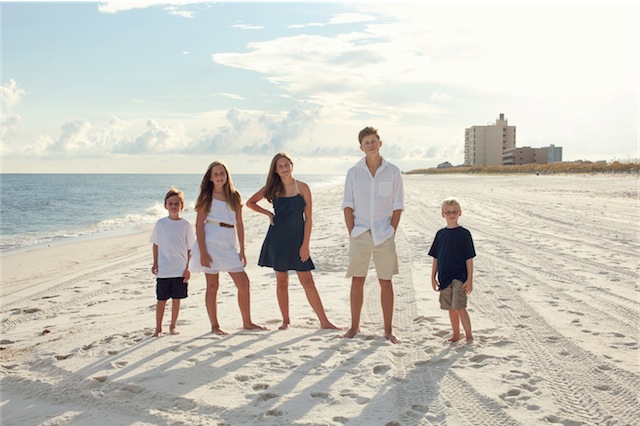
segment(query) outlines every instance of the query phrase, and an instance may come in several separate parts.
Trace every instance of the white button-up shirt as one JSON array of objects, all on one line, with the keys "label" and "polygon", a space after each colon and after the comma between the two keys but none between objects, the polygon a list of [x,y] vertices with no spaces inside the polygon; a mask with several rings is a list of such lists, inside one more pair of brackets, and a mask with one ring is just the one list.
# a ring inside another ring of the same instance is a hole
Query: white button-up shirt
[{"label": "white button-up shirt", "polygon": [[349,170],[346,177],[342,209],[349,208],[353,209],[354,215],[354,227],[351,233],[351,237],[357,237],[370,229],[374,245],[379,245],[394,235],[394,229],[391,225],[391,218],[394,210],[404,210],[404,191],[401,173],[398,167],[382,159],[382,163],[373,177],[366,164],[365,157]]}]

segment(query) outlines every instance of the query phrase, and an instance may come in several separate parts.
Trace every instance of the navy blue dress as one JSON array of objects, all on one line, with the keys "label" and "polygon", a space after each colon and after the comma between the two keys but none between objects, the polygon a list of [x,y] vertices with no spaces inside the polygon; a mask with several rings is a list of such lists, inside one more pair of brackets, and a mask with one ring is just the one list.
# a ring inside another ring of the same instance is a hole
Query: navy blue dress
[{"label": "navy blue dress", "polygon": [[302,195],[298,194],[292,197],[278,197],[273,200],[274,216],[274,225],[270,225],[261,250],[258,265],[270,267],[279,272],[286,272],[290,270],[301,271],[307,271],[316,269],[310,257],[306,262],[301,262],[299,251],[304,238],[304,211],[306,204]]}]

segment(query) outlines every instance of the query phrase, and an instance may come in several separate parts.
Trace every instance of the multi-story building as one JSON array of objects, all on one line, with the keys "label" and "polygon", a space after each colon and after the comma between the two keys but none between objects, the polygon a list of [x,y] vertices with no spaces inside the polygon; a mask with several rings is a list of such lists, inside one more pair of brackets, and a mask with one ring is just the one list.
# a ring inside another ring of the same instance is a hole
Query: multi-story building
[{"label": "multi-story building", "polygon": [[503,151],[502,164],[505,165],[539,164],[548,164],[562,161],[562,147],[555,147],[553,144],[548,147],[539,148],[525,147],[516,147]]},{"label": "multi-story building", "polygon": [[516,132],[516,126],[509,126],[502,112],[494,124],[483,126],[475,126],[465,129],[465,139],[464,166],[485,165],[503,165],[503,151],[510,149],[515,148]]}]

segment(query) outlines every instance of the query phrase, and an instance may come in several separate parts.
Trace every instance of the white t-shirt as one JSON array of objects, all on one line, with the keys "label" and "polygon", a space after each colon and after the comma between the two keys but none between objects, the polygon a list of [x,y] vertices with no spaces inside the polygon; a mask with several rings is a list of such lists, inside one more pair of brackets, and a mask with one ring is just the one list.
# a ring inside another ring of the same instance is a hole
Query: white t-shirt
[{"label": "white t-shirt", "polygon": [[354,227],[351,233],[351,237],[357,237],[370,229],[374,245],[379,245],[394,235],[394,230],[391,224],[392,213],[396,210],[404,210],[404,192],[401,174],[399,168],[383,159],[374,177],[366,166],[366,156],[349,169],[346,177],[342,210],[348,207],[354,210]]},{"label": "white t-shirt", "polygon": [[164,217],[156,222],[149,241],[158,246],[158,278],[167,278],[182,277],[188,263],[188,253],[195,241],[195,235],[191,223],[183,218],[177,220],[173,220],[168,217]]}]

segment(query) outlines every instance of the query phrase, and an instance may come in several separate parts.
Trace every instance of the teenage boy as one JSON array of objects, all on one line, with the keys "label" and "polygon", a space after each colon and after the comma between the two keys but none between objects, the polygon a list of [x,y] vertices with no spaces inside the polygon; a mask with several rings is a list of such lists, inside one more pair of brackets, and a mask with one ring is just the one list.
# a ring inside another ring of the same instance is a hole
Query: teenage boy
[{"label": "teenage boy", "polygon": [[350,299],[352,320],[350,329],[342,337],[353,338],[360,330],[360,319],[364,296],[364,285],[370,262],[372,256],[381,290],[381,298],[384,326],[384,336],[393,344],[400,342],[392,333],[392,321],[394,305],[394,293],[392,285],[392,276],[398,273],[398,262],[394,238],[404,206],[404,189],[399,168],[385,160],[380,153],[382,142],[375,127],[367,127],[360,131],[358,137],[360,148],[366,156],[349,169],[346,177],[342,207],[348,232],[350,236],[348,277],[352,277]]}]

